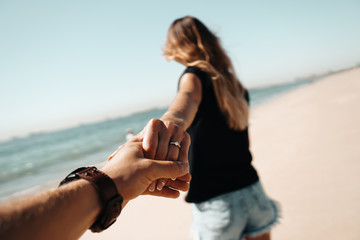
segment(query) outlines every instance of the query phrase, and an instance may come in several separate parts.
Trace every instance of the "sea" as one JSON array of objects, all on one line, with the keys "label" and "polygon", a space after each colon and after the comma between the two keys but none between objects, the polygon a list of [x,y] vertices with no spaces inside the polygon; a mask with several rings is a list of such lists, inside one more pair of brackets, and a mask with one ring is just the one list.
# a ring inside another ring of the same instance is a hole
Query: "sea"
[{"label": "sea", "polygon": [[[125,137],[128,129],[132,129],[136,133],[142,130],[149,120],[153,118],[160,118],[167,108],[154,109],[114,119],[108,119],[100,122],[84,125],[76,126],[69,128],[50,132],[34,134],[20,138],[15,138],[5,141],[0,142],[0,201],[4,202],[23,197],[30,194],[34,194],[57,186],[60,181],[70,172],[75,169],[82,166],[95,166],[100,167],[104,165],[107,159],[119,146],[125,142]],[[249,90],[250,98],[250,108],[254,108],[260,105],[270,101],[293,89],[309,84],[322,78],[314,78],[305,80],[272,86]]]}]

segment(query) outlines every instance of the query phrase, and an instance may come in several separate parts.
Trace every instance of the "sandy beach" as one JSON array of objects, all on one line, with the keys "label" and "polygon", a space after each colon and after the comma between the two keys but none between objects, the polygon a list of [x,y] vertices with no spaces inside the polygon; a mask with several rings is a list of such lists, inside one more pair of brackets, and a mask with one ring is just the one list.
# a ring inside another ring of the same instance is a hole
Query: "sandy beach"
[{"label": "sandy beach", "polygon": [[[287,240],[318,239],[351,239],[356,240],[360,239],[360,105],[360,67],[329,76],[322,80],[289,92],[266,104],[260,106],[252,110],[250,123],[251,148],[254,158],[254,164],[259,173],[267,194],[281,203],[282,207],[282,218],[280,224],[273,230],[273,239]],[[99,239],[154,240],[191,240],[191,206],[183,201],[184,194],[179,199],[173,200],[144,196],[140,197],[128,204],[115,224],[107,230],[100,234],[94,234],[88,231],[83,235],[82,240]]]}]

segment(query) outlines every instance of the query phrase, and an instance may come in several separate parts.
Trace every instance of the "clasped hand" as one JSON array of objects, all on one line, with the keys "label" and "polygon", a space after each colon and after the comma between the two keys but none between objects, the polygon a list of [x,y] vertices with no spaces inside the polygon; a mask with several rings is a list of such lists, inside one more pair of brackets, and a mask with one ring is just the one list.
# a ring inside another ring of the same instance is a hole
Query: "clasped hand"
[{"label": "clasped hand", "polygon": [[[143,148],[146,157],[158,160],[168,160],[173,161],[188,162],[188,152],[190,144],[190,135],[172,122],[168,121],[163,121],[156,119],[152,119],[148,124],[143,131]],[[155,181],[148,187],[148,192],[162,191],[165,186],[165,188],[170,187],[178,189],[181,185],[183,191],[185,186],[188,191],[188,183],[191,178],[190,174],[187,174],[176,179],[166,179],[162,178]]]},{"label": "clasped hand", "polygon": [[109,158],[108,162],[103,169],[109,176],[113,178],[117,186],[119,192],[123,197],[126,202],[142,194],[175,198],[179,196],[179,191],[187,191],[189,188],[189,182],[192,176],[187,172],[189,171],[188,158],[188,152],[190,144],[190,138],[189,134],[171,122],[164,122],[158,119],[152,119],[141,132],[126,143],[118,148]]}]

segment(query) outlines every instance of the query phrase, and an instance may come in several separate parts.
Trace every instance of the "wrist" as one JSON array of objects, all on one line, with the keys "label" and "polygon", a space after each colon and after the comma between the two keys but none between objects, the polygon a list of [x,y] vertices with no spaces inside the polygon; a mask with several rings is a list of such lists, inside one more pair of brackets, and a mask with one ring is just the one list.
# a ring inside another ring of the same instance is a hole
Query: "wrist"
[{"label": "wrist", "polygon": [[87,216],[89,220],[86,224],[87,224],[87,228],[88,228],[94,223],[101,212],[103,207],[103,205],[102,201],[98,192],[93,185],[88,181],[84,179],[79,179],[75,181],[74,181],[69,184],[64,185],[62,188],[66,189],[67,187],[71,188],[73,192],[74,190],[78,193],[76,197],[76,201],[80,203],[81,203],[82,206],[86,205],[86,215],[85,213],[82,215],[84,220],[85,219],[87,218],[83,216]]},{"label": "wrist", "polygon": [[100,232],[106,229],[114,223],[121,212],[123,199],[119,194],[116,186],[112,179],[106,174],[95,167],[89,167],[87,168],[79,168],[74,171],[67,176],[60,184],[60,186],[70,181],[77,179],[83,179],[91,183],[93,187],[97,192],[102,204],[102,209],[95,222],[90,228],[94,232]]},{"label": "wrist", "polygon": [[185,130],[184,125],[185,127],[185,120],[181,118],[179,118],[163,116],[160,120],[163,121],[166,126],[170,123],[171,124],[173,124],[178,127],[182,129],[183,130]]},{"label": "wrist", "polygon": [[105,166],[100,170],[112,179],[115,185],[119,195],[122,196],[123,200],[122,205],[122,209],[124,208],[129,201],[130,200],[125,190],[126,190],[126,185],[124,186],[120,186],[122,185],[118,183],[126,182],[122,180],[122,177],[116,169],[109,167]]}]

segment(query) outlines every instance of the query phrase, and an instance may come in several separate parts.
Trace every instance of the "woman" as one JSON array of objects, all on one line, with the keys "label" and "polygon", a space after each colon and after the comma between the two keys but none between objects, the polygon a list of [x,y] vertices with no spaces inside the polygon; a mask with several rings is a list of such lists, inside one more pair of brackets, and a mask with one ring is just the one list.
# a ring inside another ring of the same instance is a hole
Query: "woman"
[{"label": "woman", "polygon": [[[192,178],[186,201],[194,204],[193,211],[195,229],[200,239],[270,239],[270,229],[278,220],[278,211],[275,203],[266,196],[262,188],[256,171],[251,164],[252,157],[249,150],[248,125],[249,109],[248,104],[249,98],[248,93],[244,87],[238,80],[230,60],[221,46],[218,38],[202,23],[194,17],[188,16],[175,20],[170,27],[164,52],[166,58],[181,63],[187,67],[180,79],[177,94],[166,113],[160,119],[167,125],[174,125],[188,131],[191,137],[191,144],[189,153],[190,171]],[[158,187],[164,185],[164,181],[158,181]]]}]

